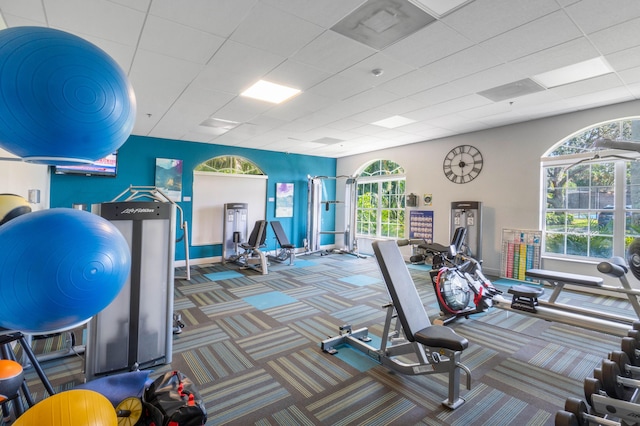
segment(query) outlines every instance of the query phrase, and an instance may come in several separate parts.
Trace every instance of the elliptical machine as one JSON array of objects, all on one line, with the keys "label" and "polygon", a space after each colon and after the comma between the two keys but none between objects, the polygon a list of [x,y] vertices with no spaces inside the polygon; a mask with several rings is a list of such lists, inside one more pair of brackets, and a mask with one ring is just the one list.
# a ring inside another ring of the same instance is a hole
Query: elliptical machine
[{"label": "elliptical machine", "polygon": [[493,304],[493,297],[501,293],[482,272],[481,263],[468,254],[468,249],[464,243],[466,236],[466,228],[460,227],[455,230],[451,243],[448,247],[440,244],[418,244],[419,253],[413,255],[410,259],[412,263],[423,263],[431,259],[432,268],[430,272],[431,279],[441,311],[440,318],[433,320],[435,324],[446,324],[460,317],[468,318],[470,315],[487,311]]}]

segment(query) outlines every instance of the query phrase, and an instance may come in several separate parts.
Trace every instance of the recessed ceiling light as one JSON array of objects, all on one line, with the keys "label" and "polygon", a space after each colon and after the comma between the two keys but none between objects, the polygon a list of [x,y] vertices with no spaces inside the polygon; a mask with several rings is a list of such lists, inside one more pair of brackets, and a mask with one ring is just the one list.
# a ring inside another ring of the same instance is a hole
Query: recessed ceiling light
[{"label": "recessed ceiling light", "polygon": [[452,11],[461,7],[467,3],[471,2],[473,0],[409,0],[409,2],[424,10],[428,13],[430,13],[438,17],[441,17],[451,12]]},{"label": "recessed ceiling light", "polygon": [[567,66],[554,70],[536,75],[533,79],[547,88],[550,88],[579,81],[607,74],[614,71],[604,58],[599,57],[593,59]]},{"label": "recessed ceiling light", "polygon": [[396,115],[388,118],[371,123],[371,124],[391,129],[416,122],[416,121],[408,118]]},{"label": "recessed ceiling light", "polygon": [[260,80],[240,94],[243,96],[268,102],[278,104],[300,93],[300,90],[277,84],[262,80]]},{"label": "recessed ceiling light", "polygon": [[200,127],[201,126],[224,129],[226,130],[230,130],[236,127],[240,124],[239,122],[211,117],[200,123]]}]

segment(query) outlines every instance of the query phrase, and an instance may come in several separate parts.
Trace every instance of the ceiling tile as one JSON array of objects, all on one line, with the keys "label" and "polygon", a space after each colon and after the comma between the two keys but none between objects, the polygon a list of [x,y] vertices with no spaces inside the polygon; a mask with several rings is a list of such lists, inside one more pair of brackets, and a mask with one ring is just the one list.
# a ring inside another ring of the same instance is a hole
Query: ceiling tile
[{"label": "ceiling tile", "polygon": [[192,28],[166,20],[162,18],[152,16],[147,19],[142,35],[140,39],[139,48],[193,62],[201,64],[205,64],[221,46],[224,42],[224,38]]},{"label": "ceiling tile", "polygon": [[511,61],[536,52],[564,43],[582,36],[582,33],[563,11],[559,11],[528,23],[481,43],[482,46],[495,55],[502,58],[507,61]]},{"label": "ceiling tile", "polygon": [[321,70],[331,73],[339,72],[359,62],[365,58],[374,54],[376,51],[371,48],[331,31],[325,31],[320,35],[291,56],[292,59],[315,67]]},{"label": "ceiling tile", "polygon": [[298,17],[328,29],[343,17],[346,16],[367,0],[325,0],[321,1],[313,0],[263,0],[263,2]]},{"label": "ceiling tile", "polygon": [[295,16],[280,12],[276,9],[263,3],[258,3],[230,36],[230,39],[242,43],[283,56],[291,55],[309,43],[323,32],[323,28]]},{"label": "ceiling tile", "polygon": [[592,43],[585,37],[580,37],[540,51],[535,52],[530,55],[514,60],[508,63],[520,72],[530,76],[538,74],[588,60],[600,56],[599,52],[595,49]]},{"label": "ceiling tile", "polygon": [[638,45],[638,41],[640,38],[640,18],[636,18],[621,24],[591,34],[590,38],[598,50],[604,54],[608,54],[628,49]]},{"label": "ceiling tile", "polygon": [[129,45],[136,45],[146,16],[143,12],[107,1],[87,1],[77,0],[69,1],[45,0],[45,8],[48,24],[53,27],[78,34],[89,35]]},{"label": "ceiling tile", "polygon": [[471,47],[423,67],[422,70],[440,77],[446,77],[450,82],[460,78],[471,75],[480,71],[491,68],[503,62],[486,49],[480,46],[473,46]]},{"label": "ceiling tile", "polygon": [[525,24],[549,14],[559,9],[558,5],[555,0],[476,0],[442,19],[443,22],[469,39],[478,42],[484,41],[496,36],[506,33]]},{"label": "ceiling tile", "polygon": [[467,48],[473,45],[473,41],[463,36],[454,30],[440,22],[435,22],[385,49],[385,54],[411,65],[415,67],[421,67]]},{"label": "ceiling tile", "polygon": [[609,27],[612,27],[635,18],[640,17],[640,3],[636,0],[617,0],[613,3],[600,0],[583,0],[566,7],[565,10],[571,18],[582,30],[586,34],[590,34]]},{"label": "ceiling tile", "polygon": [[221,48],[198,76],[195,82],[196,85],[213,90],[223,91],[238,94],[243,91],[279,65],[284,62],[285,58],[235,42],[227,40]]},{"label": "ceiling tile", "polygon": [[150,15],[158,16],[181,24],[224,37],[228,37],[238,26],[258,2],[258,0],[154,0],[151,4]]},{"label": "ceiling tile", "polygon": [[288,86],[304,91],[313,86],[329,78],[331,74],[305,64],[290,60],[287,60],[265,75],[264,78],[271,82]]}]

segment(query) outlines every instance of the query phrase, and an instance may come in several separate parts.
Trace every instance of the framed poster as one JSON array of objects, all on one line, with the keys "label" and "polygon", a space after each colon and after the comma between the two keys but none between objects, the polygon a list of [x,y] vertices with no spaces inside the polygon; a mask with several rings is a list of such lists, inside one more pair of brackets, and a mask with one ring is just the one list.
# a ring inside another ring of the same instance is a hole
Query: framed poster
[{"label": "framed poster", "polygon": [[293,205],[294,183],[277,183],[276,186],[276,200],[275,198],[276,208],[275,217],[293,217]]},{"label": "framed poster", "polygon": [[424,239],[426,243],[433,244],[433,211],[411,210],[410,213],[410,222],[409,239]]},{"label": "framed poster", "polygon": [[178,202],[182,201],[181,199],[182,185],[182,169],[183,161],[175,159],[156,158],[155,177],[155,186],[165,194],[173,201]]}]

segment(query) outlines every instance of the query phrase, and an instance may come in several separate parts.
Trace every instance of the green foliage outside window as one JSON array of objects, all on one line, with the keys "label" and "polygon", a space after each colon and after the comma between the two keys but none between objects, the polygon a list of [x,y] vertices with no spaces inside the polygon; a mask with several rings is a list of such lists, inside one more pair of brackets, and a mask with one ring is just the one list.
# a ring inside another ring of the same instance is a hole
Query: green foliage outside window
[{"label": "green foliage outside window", "polygon": [[[555,164],[544,167],[546,203],[544,215],[545,254],[594,258],[607,258],[621,253],[635,237],[640,236],[640,212],[633,211],[640,208],[640,168],[633,159],[634,155],[611,155],[596,146],[596,140],[600,138],[640,142],[640,120],[623,120],[595,126],[571,137],[559,144],[547,157]],[[625,241],[616,242],[613,235],[619,235],[618,227],[624,227]],[[567,162],[557,162],[564,157]],[[619,167],[623,162],[627,167]]]},{"label": "green foliage outside window", "polygon": [[198,165],[194,170],[197,171],[221,173],[234,174],[264,175],[261,169],[254,163],[242,157],[236,156],[221,156],[212,158]]},{"label": "green foliage outside window", "polygon": [[403,238],[405,234],[405,180],[402,175],[394,179],[392,175],[400,175],[405,172],[397,163],[386,160],[380,160],[372,163],[363,170],[358,178],[357,193],[356,231],[358,235],[363,235],[375,237]]}]

